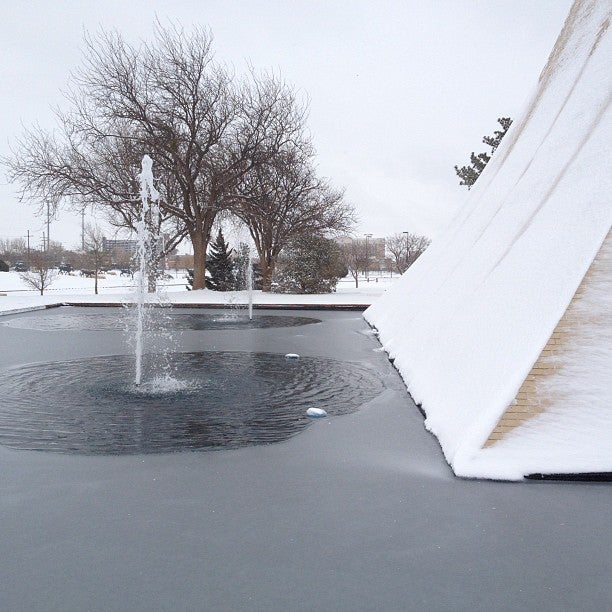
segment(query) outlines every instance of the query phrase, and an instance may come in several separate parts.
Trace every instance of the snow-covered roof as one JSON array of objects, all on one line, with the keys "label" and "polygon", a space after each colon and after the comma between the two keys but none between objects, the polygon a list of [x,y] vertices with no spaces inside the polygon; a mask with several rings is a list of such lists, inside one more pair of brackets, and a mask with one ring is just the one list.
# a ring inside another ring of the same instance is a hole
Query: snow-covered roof
[{"label": "snow-covered roof", "polygon": [[[498,469],[483,462],[483,444],[518,391],[567,308],[608,233],[612,219],[612,161],[610,153],[612,126],[610,107],[612,40],[609,26],[611,5],[608,1],[580,0],[576,1],[522,116],[518,117],[470,193],[464,207],[446,231],[385,295],[365,312],[366,319],[379,329],[381,342],[394,361],[414,399],[427,412],[426,426],[438,437],[446,457],[458,476],[521,477],[524,471],[572,471],[572,467],[543,452],[541,465],[525,467],[515,460],[515,469]],[[612,450],[588,470],[612,469]],[[598,353],[609,361],[611,348],[603,345]],[[602,434],[611,438],[609,412]],[[594,342],[605,342],[606,335],[593,334]],[[577,380],[570,382],[575,391]]]}]

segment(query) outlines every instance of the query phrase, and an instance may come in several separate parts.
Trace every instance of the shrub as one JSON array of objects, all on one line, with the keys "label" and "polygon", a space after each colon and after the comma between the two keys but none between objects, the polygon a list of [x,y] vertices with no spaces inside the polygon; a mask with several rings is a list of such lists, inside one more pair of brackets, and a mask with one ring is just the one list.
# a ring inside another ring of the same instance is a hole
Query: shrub
[{"label": "shrub", "polygon": [[273,291],[280,293],[294,293],[303,294],[326,293],[334,292],[339,279],[346,275],[347,271],[342,261],[340,249],[334,241],[320,236],[304,236],[294,240],[279,261],[278,267],[273,282]]}]

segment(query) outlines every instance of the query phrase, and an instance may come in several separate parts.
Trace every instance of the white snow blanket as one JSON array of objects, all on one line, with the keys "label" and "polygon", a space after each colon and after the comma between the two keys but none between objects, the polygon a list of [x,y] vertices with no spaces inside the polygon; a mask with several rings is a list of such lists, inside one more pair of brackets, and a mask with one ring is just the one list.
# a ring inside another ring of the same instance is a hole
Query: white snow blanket
[{"label": "white snow blanket", "polygon": [[593,367],[609,373],[596,389],[584,388],[593,382],[592,377],[565,377],[566,390],[554,396],[570,398],[572,415],[565,427],[555,427],[555,419],[537,419],[486,451],[483,444],[512,400],[544,347],[603,242],[612,222],[612,124],[610,111],[612,40],[610,25],[611,2],[604,0],[576,1],[524,112],[515,121],[470,194],[465,206],[446,231],[387,293],[366,310],[365,318],[379,330],[380,340],[401,374],[413,398],[427,412],[426,427],[438,437],[446,457],[458,476],[518,479],[529,473],[612,471],[612,426],[610,394],[611,350],[609,336],[594,330],[590,337],[597,346],[589,354]]}]

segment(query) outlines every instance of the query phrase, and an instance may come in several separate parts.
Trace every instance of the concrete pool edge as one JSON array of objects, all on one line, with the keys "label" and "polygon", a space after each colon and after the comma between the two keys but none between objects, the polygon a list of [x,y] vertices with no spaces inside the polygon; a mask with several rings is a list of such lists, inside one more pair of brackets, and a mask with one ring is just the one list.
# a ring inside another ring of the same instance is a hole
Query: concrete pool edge
[{"label": "concrete pool edge", "polygon": [[[300,310],[363,311],[369,307],[369,304],[332,304],[328,303],[320,304],[314,304],[303,303],[297,304],[275,303],[267,303],[265,304],[253,304],[253,309],[258,310]],[[149,306],[158,307],[208,309],[235,309],[241,307],[246,307],[246,305],[232,305],[225,303],[197,303],[181,302],[175,303],[151,304]],[[130,306],[135,305],[131,302],[64,302],[53,306],[94,307],[115,307]]]},{"label": "concrete pool edge", "polygon": [[[349,311],[364,312],[370,304],[301,304],[271,303],[269,304],[253,304],[254,310],[306,310],[311,311],[315,310],[330,311]],[[79,307],[90,308],[94,307],[109,308],[117,308],[134,306],[134,302],[84,302],[66,301],[42,305],[30,306],[16,309],[0,311],[0,316],[19,314],[62,307]],[[177,303],[151,304],[150,307],[208,309],[236,309],[236,306],[225,303],[192,303],[181,302]]]}]

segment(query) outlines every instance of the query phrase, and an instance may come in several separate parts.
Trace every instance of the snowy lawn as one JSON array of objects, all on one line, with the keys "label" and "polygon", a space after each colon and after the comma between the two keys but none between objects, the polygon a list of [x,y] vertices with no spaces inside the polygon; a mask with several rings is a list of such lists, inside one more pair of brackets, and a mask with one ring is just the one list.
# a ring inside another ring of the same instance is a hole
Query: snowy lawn
[{"label": "snowy lawn", "polygon": [[[133,301],[135,294],[135,286],[131,278],[122,276],[117,272],[104,275],[98,282],[98,295],[94,295],[94,279],[82,277],[75,273],[68,275],[57,275],[42,297],[36,291],[28,288],[16,272],[0,273],[0,295],[0,309],[0,313],[14,312],[22,309],[43,308],[49,304],[65,303],[118,302]],[[366,307],[383,294],[386,289],[399,277],[370,273],[370,281],[360,277],[358,289],[351,278],[340,279],[335,293],[312,295],[300,295],[254,292],[254,304],[304,304],[309,305],[324,304],[353,306],[358,305]],[[169,272],[172,278],[160,282],[161,290],[168,302],[184,304],[216,304],[239,305],[248,303],[248,295],[247,291],[237,292],[217,292],[208,290],[188,291],[184,272]]]}]

